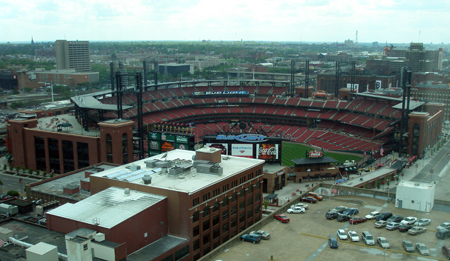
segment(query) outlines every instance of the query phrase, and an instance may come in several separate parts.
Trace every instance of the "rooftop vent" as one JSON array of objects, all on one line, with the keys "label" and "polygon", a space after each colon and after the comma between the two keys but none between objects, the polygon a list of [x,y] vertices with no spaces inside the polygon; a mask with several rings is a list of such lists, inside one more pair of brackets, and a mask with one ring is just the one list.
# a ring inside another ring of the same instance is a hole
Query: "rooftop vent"
[{"label": "rooftop vent", "polygon": [[151,181],[152,179],[150,175],[143,175],[145,176],[141,179],[144,181],[144,185],[145,184],[148,185],[146,184],[151,184]]},{"label": "rooftop vent", "polygon": [[129,188],[125,188],[124,193],[127,197],[128,196],[130,195],[130,189]]}]

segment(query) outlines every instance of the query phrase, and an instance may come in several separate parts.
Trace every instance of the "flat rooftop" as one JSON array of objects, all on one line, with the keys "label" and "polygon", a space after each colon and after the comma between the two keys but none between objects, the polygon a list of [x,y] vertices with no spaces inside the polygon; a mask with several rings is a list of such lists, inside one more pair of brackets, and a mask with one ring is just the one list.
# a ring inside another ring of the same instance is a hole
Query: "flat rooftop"
[{"label": "flat rooftop", "polygon": [[167,198],[166,196],[157,195],[133,190],[126,194],[124,188],[110,187],[75,204],[67,203],[55,209],[48,211],[47,214],[81,222],[87,224],[92,224],[95,219],[98,226],[110,229],[126,220],[159,202]]},{"label": "flat rooftop", "polygon": [[77,200],[81,200],[90,196],[90,191],[80,190],[79,194],[72,195],[64,194],[63,190],[64,186],[69,185],[75,185],[80,186],[80,180],[85,180],[85,172],[90,172],[94,173],[101,169],[107,170],[115,168],[115,166],[105,164],[101,164],[97,166],[80,171],[74,173],[57,179],[52,180],[36,186],[31,186],[31,191],[35,191],[52,195],[56,195],[70,199]]},{"label": "flat rooftop", "polygon": [[[160,168],[147,168],[145,161],[153,160],[170,161],[191,161],[196,154],[196,151],[182,150],[178,149],[137,161],[108,170],[93,174],[92,176],[108,179],[114,179],[126,182],[144,185],[143,177],[148,173],[151,177],[151,184],[145,185],[151,187],[167,189],[175,191],[186,192],[192,194],[204,188],[220,182],[244,171],[255,167],[264,164],[264,160],[231,156],[221,155],[221,163],[219,164],[223,169],[222,175],[199,173],[193,167],[188,170],[177,175],[172,175],[164,174]],[[140,168],[138,171],[130,169],[132,168]]]},{"label": "flat rooftop", "polygon": [[[356,187],[363,183],[376,178],[379,177],[381,177],[395,170],[391,168],[382,168],[377,170],[376,170],[366,174],[361,175],[360,178],[353,179],[343,183],[340,183],[340,185],[351,187]],[[361,179],[362,177],[362,181]]]},{"label": "flat rooftop", "polygon": [[423,189],[432,189],[434,188],[436,184],[432,183],[425,182],[413,181],[406,181],[402,180],[398,185],[398,186],[407,187],[411,187]]},{"label": "flat rooftop", "polygon": [[[63,114],[61,115],[39,118],[36,129],[47,131],[56,132],[66,134],[82,135],[87,136],[92,136],[97,137],[101,135],[99,129],[95,130],[91,128],[87,129],[90,131],[85,131],[83,127],[77,120],[75,116],[68,114]],[[60,125],[61,131],[58,132],[58,125]],[[66,125],[68,127],[62,127]]]}]

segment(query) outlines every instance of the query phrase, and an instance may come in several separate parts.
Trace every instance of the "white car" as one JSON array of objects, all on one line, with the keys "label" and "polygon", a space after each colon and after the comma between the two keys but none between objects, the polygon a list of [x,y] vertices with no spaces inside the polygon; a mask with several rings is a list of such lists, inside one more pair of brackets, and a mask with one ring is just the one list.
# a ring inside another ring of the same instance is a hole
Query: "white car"
[{"label": "white car", "polygon": [[343,229],[338,229],[336,235],[337,233],[337,235],[340,240],[347,240],[348,236],[347,238],[347,235]]},{"label": "white car", "polygon": [[427,256],[429,255],[429,251],[426,246],[422,243],[416,243],[416,248],[421,255],[425,255]]},{"label": "white car", "polygon": [[405,219],[400,222],[403,226],[403,224],[408,225],[413,225],[417,220],[417,218],[415,217],[406,217]]},{"label": "white car", "polygon": [[375,218],[379,215],[381,214],[377,211],[374,211],[364,217],[368,220],[376,219]]},{"label": "white car", "polygon": [[449,222],[445,222],[436,228],[438,229],[436,230],[439,230],[450,229],[450,224]]},{"label": "white car", "polygon": [[290,208],[301,207],[305,209],[306,211],[308,209],[308,205],[304,203],[298,203],[296,204],[291,206]]},{"label": "white car", "polygon": [[390,244],[389,243],[386,239],[385,237],[378,237],[377,239],[377,243],[383,248],[390,248]]},{"label": "white car", "polygon": [[355,231],[349,231],[348,234],[348,236],[352,242],[359,242],[360,239],[358,235]]},{"label": "white car", "polygon": [[431,219],[421,218],[423,219],[421,219],[416,222],[415,222],[414,226],[425,226],[431,224]]},{"label": "white car", "polygon": [[306,211],[304,208],[300,207],[294,207],[296,208],[291,208],[286,211],[289,213],[305,213]]}]

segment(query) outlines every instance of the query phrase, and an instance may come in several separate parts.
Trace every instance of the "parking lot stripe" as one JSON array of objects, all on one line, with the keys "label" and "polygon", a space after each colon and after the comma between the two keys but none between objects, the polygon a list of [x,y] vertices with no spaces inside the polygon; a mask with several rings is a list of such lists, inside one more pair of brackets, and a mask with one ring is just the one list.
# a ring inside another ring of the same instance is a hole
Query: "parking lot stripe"
[{"label": "parking lot stripe", "polygon": [[[445,259],[441,259],[434,257],[428,256],[424,256],[414,253],[412,253],[404,251],[400,251],[391,249],[386,249],[387,252],[399,253],[408,255],[412,256],[428,258],[436,260],[440,260],[445,261]],[[366,247],[380,250],[384,250],[383,248],[375,246],[370,246],[365,244],[348,241],[339,240],[338,242],[347,244],[356,245],[362,247]],[[327,237],[323,237],[323,236],[301,233],[301,235],[318,238],[327,240],[329,238]],[[311,257],[316,256],[323,250],[321,246],[317,251],[312,254],[307,260],[312,260]],[[325,247],[327,243],[328,242],[325,242]]]}]

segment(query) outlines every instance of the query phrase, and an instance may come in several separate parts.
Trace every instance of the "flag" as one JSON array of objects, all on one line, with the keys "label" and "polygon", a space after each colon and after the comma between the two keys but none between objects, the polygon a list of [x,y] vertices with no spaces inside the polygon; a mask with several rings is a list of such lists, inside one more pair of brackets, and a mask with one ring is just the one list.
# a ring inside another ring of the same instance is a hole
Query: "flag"
[{"label": "flag", "polygon": [[383,156],[384,156],[383,154],[384,152],[384,150],[381,145],[380,150],[380,155]]},{"label": "flag", "polygon": [[6,242],[0,238],[0,247],[2,247]]},{"label": "flag", "polygon": [[366,151],[364,149],[363,152],[364,156],[366,156]]}]

